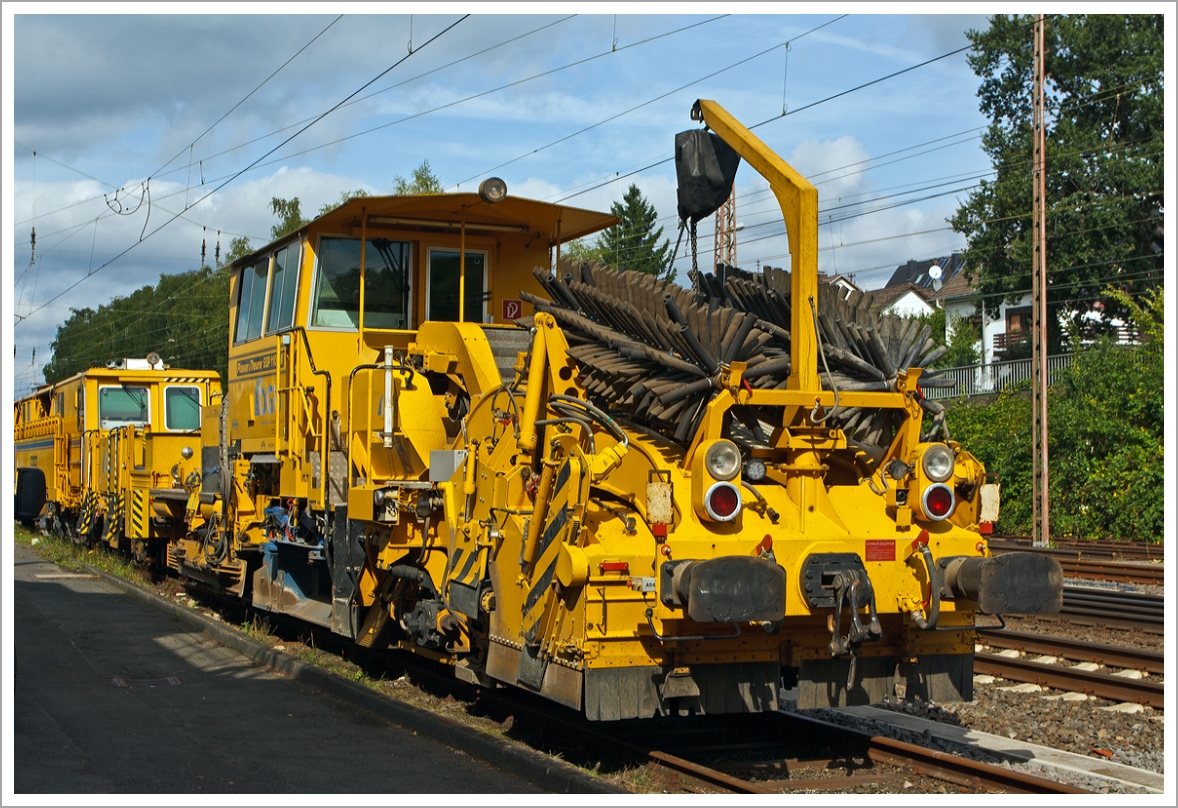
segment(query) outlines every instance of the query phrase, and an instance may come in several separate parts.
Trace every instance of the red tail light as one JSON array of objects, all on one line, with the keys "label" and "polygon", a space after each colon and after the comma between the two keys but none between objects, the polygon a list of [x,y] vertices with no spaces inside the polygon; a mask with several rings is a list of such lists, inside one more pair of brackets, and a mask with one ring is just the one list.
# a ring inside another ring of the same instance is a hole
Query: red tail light
[{"label": "red tail light", "polygon": [[735,518],[741,507],[741,498],[739,490],[730,482],[716,482],[707,492],[705,496],[705,505],[708,515],[716,521],[729,521]]},{"label": "red tail light", "polygon": [[948,486],[939,483],[930,486],[925,489],[922,499],[923,511],[928,518],[939,521],[948,517],[952,512],[955,506],[955,498],[953,492]]}]

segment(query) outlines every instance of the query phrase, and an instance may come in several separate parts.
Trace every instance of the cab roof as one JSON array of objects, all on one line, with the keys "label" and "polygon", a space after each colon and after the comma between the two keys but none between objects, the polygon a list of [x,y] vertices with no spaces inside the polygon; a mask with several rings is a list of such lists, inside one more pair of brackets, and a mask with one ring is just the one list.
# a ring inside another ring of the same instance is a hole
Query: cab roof
[{"label": "cab roof", "polygon": [[232,266],[249,263],[256,255],[272,250],[281,244],[299,239],[311,228],[327,230],[347,230],[360,227],[362,212],[368,216],[370,224],[374,218],[390,220],[388,226],[429,229],[457,230],[464,221],[469,232],[492,230],[510,230],[516,228],[545,238],[549,247],[559,242],[565,243],[618,224],[621,219],[611,214],[524,198],[509,196],[496,203],[485,202],[477,193],[451,193],[418,195],[357,197],[313,220],[299,229],[237,260]]}]

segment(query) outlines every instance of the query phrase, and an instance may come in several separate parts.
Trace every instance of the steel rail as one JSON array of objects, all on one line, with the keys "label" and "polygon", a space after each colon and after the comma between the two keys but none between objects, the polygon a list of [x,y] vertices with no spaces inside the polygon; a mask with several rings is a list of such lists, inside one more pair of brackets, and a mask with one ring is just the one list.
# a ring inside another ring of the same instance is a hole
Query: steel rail
[{"label": "steel rail", "polygon": [[[401,660],[415,677],[426,679],[453,691],[468,693],[471,700],[496,709],[501,714],[524,716],[537,727],[549,727],[605,750],[625,750],[638,759],[644,758],[658,769],[733,793],[748,794],[772,794],[799,789],[833,790],[858,786],[872,780],[869,772],[826,778],[793,778],[753,781],[691,761],[611,733],[608,725],[588,727],[581,721],[564,717],[548,703],[531,704],[528,695],[473,687],[414,660]],[[888,738],[794,714],[777,713],[766,715],[767,719],[794,723],[789,735],[811,738],[824,738],[835,745],[856,750],[874,763],[893,767],[974,790],[1026,793],[1089,793],[1084,790],[1031,775],[925,748]],[[875,780],[882,782],[896,779],[892,773],[882,771]],[[214,596],[210,599],[240,607],[240,602]],[[389,661],[378,654],[366,652],[362,655],[373,660]],[[286,622],[284,615],[266,615],[277,623]],[[750,750],[764,747],[763,743],[747,744]]]},{"label": "steel rail", "polygon": [[1024,633],[1010,630],[981,628],[978,633],[982,641],[991,647],[1017,650],[1027,653],[1047,654],[1075,661],[1099,663],[1108,666],[1140,670],[1163,675],[1165,656],[1162,652],[1096,643],[1049,635]]},{"label": "steel rail", "polygon": [[1075,576],[1128,583],[1151,585],[1164,585],[1164,568],[1160,565],[1150,565],[1135,563],[1108,561],[1088,561],[1068,559],[1059,559],[1065,576]]},{"label": "steel rail", "polygon": [[1031,683],[1056,689],[1083,693],[1120,702],[1133,702],[1164,710],[1164,687],[1162,683],[1145,680],[1135,680],[1113,675],[1084,671],[1066,667],[981,653],[974,656],[974,674],[987,674],[1018,682]]},{"label": "steel rail", "polygon": [[1092,793],[1070,785],[1017,771],[929,749],[901,741],[791,713],[780,716],[794,723],[796,730],[809,736],[840,735],[861,749],[868,758],[874,762],[909,769],[917,774],[947,781],[966,788],[994,790],[1018,793],[1069,794]]},{"label": "steel rail", "polygon": [[1088,624],[1101,624],[1131,629],[1150,630],[1164,626],[1164,597],[1134,593],[1104,592],[1084,587],[1064,587],[1063,605],[1060,615],[1072,622],[1085,622],[1076,618],[1088,618]]},{"label": "steel rail", "polygon": [[1164,560],[1164,544],[1143,542],[1071,539],[1055,539],[1050,548],[1032,548],[1030,537],[1012,536],[992,537],[988,542],[991,552],[998,553],[1016,551],[1031,551],[1055,555],[1060,554],[1073,555],[1079,557],[1104,557],[1114,559],[1129,559]]}]

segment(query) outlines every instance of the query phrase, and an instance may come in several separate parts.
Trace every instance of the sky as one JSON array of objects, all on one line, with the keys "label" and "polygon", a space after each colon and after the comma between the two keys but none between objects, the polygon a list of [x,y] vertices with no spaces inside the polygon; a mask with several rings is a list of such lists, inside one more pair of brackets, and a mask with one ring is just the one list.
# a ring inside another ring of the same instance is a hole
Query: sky
[{"label": "sky", "polygon": [[[850,274],[863,289],[878,288],[905,261],[944,256],[966,245],[945,221],[991,166],[979,143],[986,120],[978,110],[977,81],[967,62],[967,30],[987,26],[985,14],[874,14],[877,6],[677,4],[673,15],[661,4],[536,4],[415,7],[336,4],[301,6],[280,15],[272,5],[184,6],[109,6],[126,14],[73,14],[91,7],[5,3],[5,140],[11,159],[6,176],[5,316],[12,325],[14,396],[41,382],[57,327],[75,308],[96,307],[170,274],[195,269],[243,235],[257,248],[269,241],[272,197],[298,197],[305,216],[356,188],[382,195],[426,160],[448,190],[473,190],[485,176],[501,176],[512,194],[607,211],[634,182],[658,210],[666,239],[676,236],[673,136],[695,126],[688,114],[696,98],[714,98],[818,186],[820,201],[820,271]],[[737,262],[746,269],[789,264],[784,226],[763,180],[745,165],[736,179]],[[711,219],[698,226],[701,264],[711,262]],[[676,264],[682,280],[691,262],[685,245]]]}]

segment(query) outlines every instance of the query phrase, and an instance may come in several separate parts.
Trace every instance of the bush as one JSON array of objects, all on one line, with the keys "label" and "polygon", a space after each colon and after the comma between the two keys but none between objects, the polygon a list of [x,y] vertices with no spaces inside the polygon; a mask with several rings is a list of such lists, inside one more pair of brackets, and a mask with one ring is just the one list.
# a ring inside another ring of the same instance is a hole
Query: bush
[{"label": "bush", "polygon": [[[1105,340],[1080,354],[1048,394],[1050,526],[1052,535],[1162,542],[1164,518],[1163,421],[1164,370],[1161,341],[1127,349]],[[966,406],[963,402],[949,408],[948,419],[952,437],[985,463],[988,470],[1002,476],[1002,531],[1013,533],[1031,533],[1033,516],[1032,485],[1031,396],[1025,387],[1006,391],[988,406]]]}]

